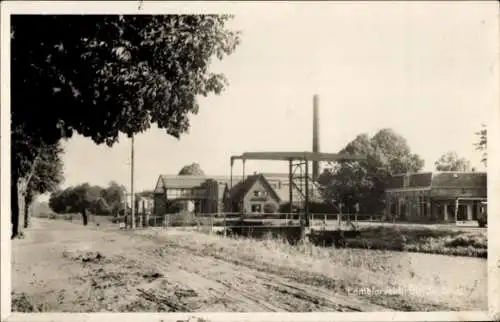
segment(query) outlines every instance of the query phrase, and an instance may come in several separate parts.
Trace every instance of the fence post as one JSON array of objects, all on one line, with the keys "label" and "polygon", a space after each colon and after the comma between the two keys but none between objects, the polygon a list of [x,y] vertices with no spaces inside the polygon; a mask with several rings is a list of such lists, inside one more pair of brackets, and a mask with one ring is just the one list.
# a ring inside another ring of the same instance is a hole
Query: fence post
[{"label": "fence post", "polygon": [[223,216],[223,227],[224,237],[227,237],[227,230],[226,217],[226,213],[224,213]]}]

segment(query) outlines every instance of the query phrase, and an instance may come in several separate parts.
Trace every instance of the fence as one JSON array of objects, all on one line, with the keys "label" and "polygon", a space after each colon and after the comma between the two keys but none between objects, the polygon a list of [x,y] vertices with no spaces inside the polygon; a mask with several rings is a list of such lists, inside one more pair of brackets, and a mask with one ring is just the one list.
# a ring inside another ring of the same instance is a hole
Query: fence
[{"label": "fence", "polygon": [[[300,220],[303,215],[299,213],[284,213],[262,214],[246,214],[242,215],[241,213],[218,213],[214,214],[198,214],[197,217],[212,217],[218,219],[224,219],[227,221],[244,219],[249,220],[255,219],[262,220],[283,220],[287,221],[292,220]],[[334,220],[337,221],[343,219],[357,222],[358,221],[365,221],[374,222],[387,220],[383,214],[340,214],[336,213],[334,214],[331,213],[327,214],[310,214],[310,221],[330,221]]]},{"label": "fence", "polygon": [[[249,214],[243,215],[240,213],[213,213],[211,214],[176,214],[164,215],[163,220],[163,227],[188,226],[203,226],[220,227],[233,226],[243,220],[247,223],[256,222],[272,226],[277,225],[281,226],[286,225],[299,225],[302,218],[302,214],[296,213],[259,214]],[[313,226],[326,226],[335,224],[340,225],[344,222],[359,222],[363,221],[376,222],[382,222],[385,218],[381,215],[366,215],[334,214],[311,214],[310,223]]]},{"label": "fence", "polygon": [[[46,213],[42,213],[35,216],[33,217],[38,218],[43,218],[56,220],[77,221],[83,221],[83,218],[81,214],[64,214]],[[87,215],[89,224],[90,223],[99,224],[106,222],[111,222],[111,216],[103,216],[88,214],[90,215]]]},{"label": "fence", "polygon": [[[288,225],[289,226],[299,225],[303,215],[299,213],[250,214],[232,213],[213,213],[207,214],[177,213],[179,214],[153,215],[136,214],[136,228],[159,227],[165,228],[170,227],[222,227],[233,226],[242,220],[248,223],[255,222],[260,222],[265,225],[278,226]],[[372,222],[383,222],[385,219],[383,215],[371,214],[310,214],[310,226],[320,226],[341,225],[343,221],[354,223],[365,221]],[[101,216],[89,214],[87,222],[95,224],[116,224],[123,223],[127,226],[130,226],[130,216],[112,217],[114,216]],[[47,213],[40,214],[36,217],[58,220],[76,221],[80,222],[83,220],[81,214],[62,214]]]}]

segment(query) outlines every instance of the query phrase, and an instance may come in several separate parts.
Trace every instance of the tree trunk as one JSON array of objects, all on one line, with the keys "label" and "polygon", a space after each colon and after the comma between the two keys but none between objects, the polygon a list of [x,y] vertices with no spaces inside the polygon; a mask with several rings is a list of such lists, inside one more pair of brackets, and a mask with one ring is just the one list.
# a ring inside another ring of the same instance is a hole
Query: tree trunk
[{"label": "tree trunk", "polygon": [[[36,167],[39,160],[40,154],[42,148],[37,149],[37,154],[31,166],[27,176],[20,185],[19,185],[20,179],[17,172],[16,163],[14,162],[14,158],[12,158],[11,163],[11,214],[12,234],[11,239],[16,238],[19,234],[19,229],[20,207],[19,205],[20,201],[19,199],[25,197],[27,193],[27,189],[32,176],[33,176]],[[25,213],[25,221],[24,226],[27,228],[28,223],[27,218]],[[19,193],[20,186],[23,193]],[[25,210],[27,206],[25,204],[24,208]],[[29,208],[29,202],[28,205]]]},{"label": "tree trunk", "polygon": [[19,234],[19,211],[18,188],[17,184],[18,180],[17,176],[15,174],[15,169],[13,169],[11,177],[11,216],[12,232],[11,239],[12,239],[16,238]]},{"label": "tree trunk", "polygon": [[29,210],[31,202],[31,201],[28,195],[25,195],[24,200],[24,229],[29,228],[30,216]]},{"label": "tree trunk", "polygon": [[83,223],[84,226],[87,226],[88,224],[88,220],[87,211],[85,207],[82,211]]}]

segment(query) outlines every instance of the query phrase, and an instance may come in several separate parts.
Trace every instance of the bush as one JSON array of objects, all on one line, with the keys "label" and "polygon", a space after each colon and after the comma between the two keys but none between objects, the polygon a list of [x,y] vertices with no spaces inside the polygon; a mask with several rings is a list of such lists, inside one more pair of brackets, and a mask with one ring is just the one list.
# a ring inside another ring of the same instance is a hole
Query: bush
[{"label": "bush", "polygon": [[264,213],[271,214],[278,212],[276,211],[278,210],[276,205],[272,203],[268,203],[264,205]]},{"label": "bush", "polygon": [[486,249],[487,245],[486,241],[481,240],[476,236],[459,235],[446,241],[445,243],[445,247],[455,248],[460,247],[469,247],[482,249]]},{"label": "bush", "polygon": [[186,212],[182,212],[174,214],[168,215],[168,225],[171,226],[175,227],[184,226],[196,226],[198,221],[194,213]]},{"label": "bush", "polygon": [[[334,214],[338,213],[338,209],[333,205],[327,203],[313,202],[309,202],[309,212],[315,214]],[[280,213],[289,213],[290,211],[290,202],[280,205],[279,210]],[[294,211],[297,211],[302,210],[294,206]]]},{"label": "bush", "polygon": [[487,236],[480,233],[426,228],[422,227],[397,227],[370,226],[366,227],[361,227],[361,234],[359,239],[348,240],[348,247],[355,248],[362,248],[419,252],[463,256],[487,257]]}]

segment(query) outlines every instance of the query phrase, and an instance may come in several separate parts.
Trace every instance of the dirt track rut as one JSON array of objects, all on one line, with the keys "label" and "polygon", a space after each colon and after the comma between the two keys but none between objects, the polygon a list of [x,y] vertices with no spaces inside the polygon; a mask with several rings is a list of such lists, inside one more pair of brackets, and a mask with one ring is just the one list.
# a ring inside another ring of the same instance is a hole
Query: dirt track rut
[{"label": "dirt track rut", "polygon": [[[48,302],[44,310],[63,311],[213,311],[234,312],[291,311],[387,311],[387,308],[364,302],[355,297],[335,294],[325,288],[309,285],[252,267],[252,263],[236,262],[229,258],[218,258],[191,250],[187,247],[173,247],[167,243],[126,232],[103,228],[85,227],[67,222],[38,220],[37,227],[29,231],[27,239],[19,241],[19,245],[13,247],[14,291],[31,293],[35,297],[42,298]],[[30,266],[36,256],[45,263],[45,270]],[[51,255],[47,257],[40,254],[48,249]],[[31,269],[35,269],[36,275],[27,277]],[[39,285],[38,292],[32,290],[34,284]],[[25,280],[31,278],[30,289]]]}]

